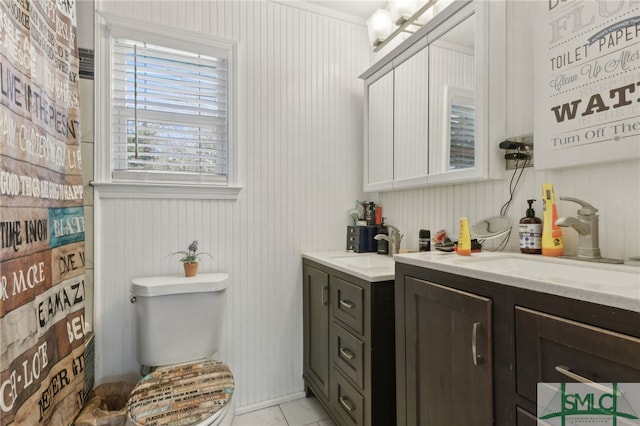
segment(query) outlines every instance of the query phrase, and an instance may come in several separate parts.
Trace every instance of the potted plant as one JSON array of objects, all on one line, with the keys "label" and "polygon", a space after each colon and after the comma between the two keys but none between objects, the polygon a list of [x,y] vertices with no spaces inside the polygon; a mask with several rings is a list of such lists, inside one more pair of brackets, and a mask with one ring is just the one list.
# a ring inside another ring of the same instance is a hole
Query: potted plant
[{"label": "potted plant", "polygon": [[188,247],[188,251],[179,251],[172,254],[180,254],[184,256],[180,260],[183,264],[186,277],[192,277],[196,275],[199,262],[201,255],[206,255],[212,257],[209,253],[198,252],[198,241],[194,240]]}]

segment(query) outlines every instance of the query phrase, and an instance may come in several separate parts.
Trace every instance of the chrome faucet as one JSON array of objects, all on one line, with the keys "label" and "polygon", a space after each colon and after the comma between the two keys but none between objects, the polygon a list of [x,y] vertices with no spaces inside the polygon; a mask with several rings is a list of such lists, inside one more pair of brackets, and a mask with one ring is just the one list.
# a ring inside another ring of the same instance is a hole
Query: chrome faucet
[{"label": "chrome faucet", "polygon": [[581,206],[577,211],[577,218],[571,217],[561,217],[556,220],[555,224],[562,227],[571,227],[578,232],[578,248],[577,259],[600,262],[611,263],[622,263],[622,261],[617,259],[602,258],[599,246],[599,227],[598,223],[599,217],[597,214],[598,210],[588,203],[579,199],[570,197],[559,197],[560,200],[575,202]]},{"label": "chrome faucet", "polygon": [[391,225],[385,225],[389,229],[390,235],[378,234],[374,236],[374,240],[384,240],[389,242],[390,246],[388,251],[388,255],[393,256],[393,254],[398,254],[400,249],[401,241],[403,236],[404,235],[400,233],[399,229]]}]

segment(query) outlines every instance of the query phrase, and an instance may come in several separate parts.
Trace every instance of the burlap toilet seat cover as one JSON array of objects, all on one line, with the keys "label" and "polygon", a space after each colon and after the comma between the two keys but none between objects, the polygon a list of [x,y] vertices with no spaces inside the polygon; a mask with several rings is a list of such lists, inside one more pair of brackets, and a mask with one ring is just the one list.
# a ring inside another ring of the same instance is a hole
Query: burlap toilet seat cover
[{"label": "burlap toilet seat cover", "polygon": [[136,424],[148,426],[172,425],[188,425],[197,424],[212,416],[224,406],[233,394],[234,384],[233,376],[228,366],[222,362],[207,360],[159,369],[142,378],[136,386],[128,403],[129,420]]}]

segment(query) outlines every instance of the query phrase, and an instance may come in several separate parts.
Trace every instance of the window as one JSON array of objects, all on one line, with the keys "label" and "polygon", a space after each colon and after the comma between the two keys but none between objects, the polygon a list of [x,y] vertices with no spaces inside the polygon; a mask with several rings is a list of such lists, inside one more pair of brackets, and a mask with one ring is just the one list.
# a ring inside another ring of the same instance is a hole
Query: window
[{"label": "window", "polygon": [[130,177],[132,172],[144,171],[205,176],[215,181],[226,183],[227,171],[227,115],[226,60],[158,46],[137,41],[117,38],[112,42],[112,135],[114,166],[114,176]]},{"label": "window", "polygon": [[102,42],[105,51],[101,56],[104,62],[99,69],[109,69],[109,75],[100,79],[109,83],[101,92],[108,99],[98,99],[109,104],[108,113],[102,114],[109,124],[102,127],[109,146],[101,163],[105,170],[100,174],[105,178],[99,184],[120,184],[170,187],[175,185],[208,188],[231,188],[237,192],[238,188],[234,187],[234,140],[233,93],[234,45],[230,42],[198,34],[164,28],[157,28],[147,23],[136,23],[120,18],[103,16],[105,33]]},{"label": "window", "polygon": [[448,116],[449,140],[448,142],[449,152],[448,170],[471,168],[475,166],[475,103],[473,92],[466,90],[448,86],[446,89],[447,93],[447,107],[445,110],[449,112]]}]

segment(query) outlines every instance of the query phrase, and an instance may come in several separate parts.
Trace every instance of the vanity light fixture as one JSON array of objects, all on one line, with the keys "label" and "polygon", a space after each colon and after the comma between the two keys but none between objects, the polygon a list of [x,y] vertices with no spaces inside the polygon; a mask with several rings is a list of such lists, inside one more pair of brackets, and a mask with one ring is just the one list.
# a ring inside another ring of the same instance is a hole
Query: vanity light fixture
[{"label": "vanity light fixture", "polygon": [[[420,20],[439,0],[428,0],[422,6],[418,7],[419,0],[389,0],[389,10],[385,9],[378,9],[367,22],[370,42],[373,47],[374,53],[379,51],[401,33],[413,33],[416,27],[420,27],[424,24]],[[440,0],[440,3],[450,3],[450,0]],[[437,11],[433,11],[432,15],[436,15]]]}]

